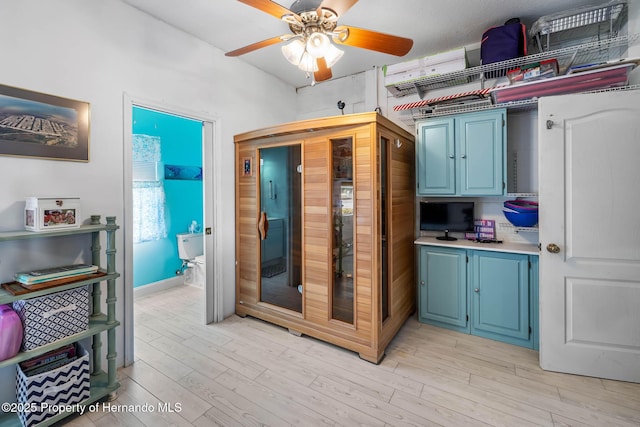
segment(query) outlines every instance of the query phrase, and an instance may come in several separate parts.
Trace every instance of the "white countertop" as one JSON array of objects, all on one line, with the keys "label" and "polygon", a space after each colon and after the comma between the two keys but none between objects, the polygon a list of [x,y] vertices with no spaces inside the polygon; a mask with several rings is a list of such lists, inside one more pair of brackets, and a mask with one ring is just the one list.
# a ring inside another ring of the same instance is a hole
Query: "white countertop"
[{"label": "white countertop", "polygon": [[444,247],[479,250],[484,250],[498,252],[517,253],[531,255],[539,255],[539,250],[537,246],[532,244],[506,242],[502,243],[480,243],[464,239],[460,239],[453,241],[446,241],[438,240],[434,237],[420,237],[413,242],[417,245],[423,245]]}]

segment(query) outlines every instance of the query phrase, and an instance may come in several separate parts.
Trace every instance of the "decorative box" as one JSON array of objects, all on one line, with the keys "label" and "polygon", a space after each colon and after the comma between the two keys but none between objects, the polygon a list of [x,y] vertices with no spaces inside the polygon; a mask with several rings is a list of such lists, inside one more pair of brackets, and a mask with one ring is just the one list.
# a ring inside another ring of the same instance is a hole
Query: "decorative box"
[{"label": "decorative box", "polygon": [[85,286],[54,293],[40,297],[13,302],[13,308],[20,318],[23,326],[24,332],[22,346],[22,351],[30,350],[88,329],[89,309],[89,287]]},{"label": "decorative box", "polygon": [[76,343],[76,359],[60,367],[38,374],[27,376],[18,364],[16,382],[17,400],[19,409],[18,414],[23,426],[28,427],[35,426],[52,417],[58,415],[58,410],[68,407],[73,409],[73,405],[82,402],[90,397],[90,370],[89,354],[80,344]]},{"label": "decorative box", "polygon": [[61,198],[49,197],[26,197],[25,214],[24,219],[25,229],[32,231],[48,231],[69,228],[78,228],[81,222],[80,209],[80,199],[77,197],[65,197]]}]

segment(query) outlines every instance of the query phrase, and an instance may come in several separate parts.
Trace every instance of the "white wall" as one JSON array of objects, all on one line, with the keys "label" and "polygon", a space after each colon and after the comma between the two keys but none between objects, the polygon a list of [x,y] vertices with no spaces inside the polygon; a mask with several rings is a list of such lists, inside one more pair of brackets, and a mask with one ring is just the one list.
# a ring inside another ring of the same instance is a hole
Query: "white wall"
[{"label": "white wall", "polygon": [[[301,120],[315,118],[373,111],[379,106],[378,97],[376,91],[376,69],[318,83],[314,86],[308,86],[297,89],[297,113],[296,120]],[[338,101],[344,102],[345,106],[342,110],[337,107]]]},{"label": "white wall", "polygon": [[[81,197],[83,214],[115,215],[121,225],[124,217],[123,198],[123,133],[131,131],[123,126],[123,94],[127,94],[219,119],[223,158],[218,163],[222,169],[220,186],[224,205],[221,231],[226,243],[224,257],[224,311],[227,316],[235,311],[234,194],[234,134],[294,120],[296,97],[295,89],[239,60],[225,57],[222,51],[147,16],[117,0],[88,1],[84,0],[3,0],[0,15],[0,37],[2,41],[2,65],[0,69],[0,84],[90,102],[90,162],[84,163],[0,156],[0,230],[21,229],[25,197],[31,195],[73,195]],[[81,257],[74,248],[38,254],[39,244],[4,242],[0,244],[0,281],[9,281],[16,270],[55,265],[63,255],[70,258]],[[117,266],[122,270],[124,252],[122,227],[117,234]],[[123,317],[123,286],[133,286],[119,278],[117,316]],[[117,329],[118,341],[118,365],[123,363],[123,326]],[[8,368],[0,371],[0,383],[4,383]],[[7,401],[2,394],[6,387],[0,387],[0,401]]]}]

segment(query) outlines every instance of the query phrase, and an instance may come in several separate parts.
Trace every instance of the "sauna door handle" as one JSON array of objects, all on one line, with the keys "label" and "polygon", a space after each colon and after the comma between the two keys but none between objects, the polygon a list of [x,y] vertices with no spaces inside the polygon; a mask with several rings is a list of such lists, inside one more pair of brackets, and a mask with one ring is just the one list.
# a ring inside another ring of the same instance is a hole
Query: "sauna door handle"
[{"label": "sauna door handle", "polygon": [[258,230],[260,235],[260,239],[262,240],[266,240],[268,231],[268,226],[269,226],[266,212],[262,211],[259,216],[258,223]]}]

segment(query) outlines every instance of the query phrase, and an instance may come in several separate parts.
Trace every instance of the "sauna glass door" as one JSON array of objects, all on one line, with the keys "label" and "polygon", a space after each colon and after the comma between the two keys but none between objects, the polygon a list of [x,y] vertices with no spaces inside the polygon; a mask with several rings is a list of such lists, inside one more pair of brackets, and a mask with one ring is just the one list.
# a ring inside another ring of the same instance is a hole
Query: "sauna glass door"
[{"label": "sauna glass door", "polygon": [[333,221],[332,246],[333,281],[332,294],[332,318],[349,323],[353,323],[354,317],[354,219],[355,215],[353,171],[353,146],[352,137],[331,140],[332,160],[332,217]]},{"label": "sauna glass door", "polygon": [[259,153],[259,187],[260,207],[259,230],[261,240],[260,251],[260,301],[278,306],[298,312],[302,311],[301,226],[301,145],[291,145],[282,147],[260,148]]},{"label": "sauna glass door", "polygon": [[379,280],[380,284],[381,309],[382,321],[386,320],[389,315],[389,255],[388,250],[389,236],[389,230],[388,205],[390,201],[388,196],[390,185],[389,186],[390,152],[391,145],[389,138],[381,137],[379,141],[378,153],[379,187],[379,204],[380,226],[379,232],[380,236],[380,250],[379,254],[380,274]]}]

